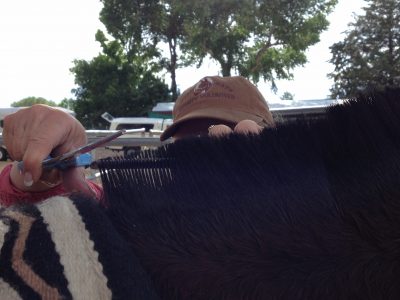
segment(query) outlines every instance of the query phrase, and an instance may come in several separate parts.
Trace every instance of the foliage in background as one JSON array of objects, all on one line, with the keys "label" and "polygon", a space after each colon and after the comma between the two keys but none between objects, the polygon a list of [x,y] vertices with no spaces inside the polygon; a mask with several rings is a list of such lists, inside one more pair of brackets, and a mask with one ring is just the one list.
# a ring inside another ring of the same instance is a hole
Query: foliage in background
[{"label": "foliage in background", "polygon": [[54,101],[48,100],[44,98],[40,97],[28,97],[19,101],[13,102],[11,105],[11,107],[27,107],[31,106],[35,104],[45,104],[51,106],[57,106],[57,105]]},{"label": "foliage in background", "polygon": [[363,91],[374,89],[380,90],[387,87],[399,86],[400,82],[400,0],[366,0],[368,6],[364,8],[365,15],[355,17],[355,21],[349,24],[350,28],[346,33],[346,37],[343,41],[336,43],[330,47],[332,55],[330,62],[335,65],[335,70],[328,76],[334,80],[334,84],[330,90],[333,98],[342,98],[353,97]]},{"label": "foliage in background", "polygon": [[126,54],[124,49],[118,41],[108,41],[104,34],[98,30],[95,39],[101,43],[103,52],[90,61],[80,60],[74,60],[74,66],[70,69],[75,75],[75,82],[79,87],[73,90],[76,97],[74,108],[77,117],[83,124],[87,128],[106,128],[108,124],[100,116],[106,111],[115,116],[145,116],[157,102],[166,101],[170,101],[170,96],[168,86],[158,78],[153,75],[157,72],[157,68],[148,64],[145,58]]},{"label": "foliage in background", "polygon": [[[214,0],[194,1],[170,0],[166,1],[148,0],[127,1],[121,0],[102,0],[104,7],[101,13],[101,20],[105,25],[109,33],[121,43],[128,53],[152,55],[171,75],[173,97],[177,96],[175,70],[183,65],[202,65],[204,58],[211,58],[220,64],[222,76],[228,76],[235,73],[251,79],[256,83],[261,80],[270,81],[272,89],[276,89],[275,79],[292,79],[291,69],[307,62],[305,52],[308,47],[318,42],[320,33],[327,28],[328,24],[326,17],[338,0],[301,0],[293,1],[271,0]],[[168,45],[169,57],[163,57],[160,42]],[[180,48],[184,54],[177,54]]]},{"label": "foliage in background", "polygon": [[294,100],[294,95],[292,93],[285,91],[287,92],[284,92],[282,96],[279,98],[282,100]]},{"label": "foliage in background", "polygon": [[60,107],[61,107],[74,111],[74,109],[76,101],[73,99],[64,98],[58,105]]},{"label": "foliage in background", "polygon": [[319,42],[319,34],[328,27],[327,14],[331,12],[337,0],[301,0],[293,1],[271,0],[238,1],[234,0],[206,0],[204,1],[196,1],[193,8],[195,18],[187,24],[188,37],[182,48],[189,54],[189,61],[195,61],[200,64],[205,57],[209,56],[220,64],[222,76],[229,76],[234,72],[246,77],[256,83],[261,80],[270,82],[272,89],[276,91],[275,79],[292,79],[292,69],[307,62],[305,51],[308,47]]},{"label": "foliage in background", "polygon": [[[172,0],[166,1],[144,0],[135,1],[113,0],[101,0],[104,6],[100,14],[100,19],[107,29],[108,33],[120,42],[129,56],[152,58],[157,64],[170,73],[171,79],[171,89],[173,100],[178,96],[176,80],[176,70],[179,66],[178,61],[178,46],[184,34],[183,24],[185,17],[187,5],[184,1],[178,1]],[[163,42],[168,50],[168,58],[163,56],[163,49],[159,48],[160,42]]]}]

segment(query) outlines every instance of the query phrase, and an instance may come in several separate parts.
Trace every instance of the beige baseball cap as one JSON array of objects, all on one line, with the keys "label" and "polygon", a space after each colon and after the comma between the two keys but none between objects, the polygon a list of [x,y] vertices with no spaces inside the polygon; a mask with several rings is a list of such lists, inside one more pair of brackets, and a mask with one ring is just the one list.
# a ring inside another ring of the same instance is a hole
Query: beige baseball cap
[{"label": "beige baseball cap", "polygon": [[202,79],[197,83],[183,92],[177,99],[173,109],[173,124],[166,129],[160,137],[161,141],[165,140],[174,135],[181,126],[185,126],[185,122],[197,119],[215,119],[234,124],[246,119],[252,120],[264,127],[273,126],[274,122],[266,101],[255,85],[243,77],[239,76],[230,77],[210,76]]}]

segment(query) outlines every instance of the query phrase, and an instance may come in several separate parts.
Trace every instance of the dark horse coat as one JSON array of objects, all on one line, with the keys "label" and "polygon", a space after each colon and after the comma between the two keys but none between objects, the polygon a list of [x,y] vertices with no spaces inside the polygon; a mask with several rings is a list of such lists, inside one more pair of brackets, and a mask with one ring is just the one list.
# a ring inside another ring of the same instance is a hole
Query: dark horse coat
[{"label": "dark horse coat", "polygon": [[144,152],[135,157],[103,160],[99,163],[108,207],[104,209],[77,195],[70,198],[52,199],[40,205],[16,207],[2,211],[0,271],[0,290],[29,300],[51,292],[63,298],[102,299],[295,299],[400,299],[400,90],[387,91],[359,97],[342,105],[329,108],[325,117],[318,120],[301,120],[265,130],[258,136],[231,136],[221,139],[198,138],[179,141],[156,150]]}]

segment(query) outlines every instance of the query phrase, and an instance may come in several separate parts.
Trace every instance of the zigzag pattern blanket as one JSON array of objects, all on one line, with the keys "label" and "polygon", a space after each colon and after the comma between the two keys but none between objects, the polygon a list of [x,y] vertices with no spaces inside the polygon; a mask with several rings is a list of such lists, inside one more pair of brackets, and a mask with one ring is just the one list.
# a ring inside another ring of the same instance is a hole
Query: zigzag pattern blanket
[{"label": "zigzag pattern blanket", "polygon": [[101,209],[89,199],[53,197],[38,205],[28,205],[0,210],[0,300],[15,299],[83,299],[88,300],[105,299],[158,299],[155,293],[151,282],[135,257],[126,244],[115,230]]}]

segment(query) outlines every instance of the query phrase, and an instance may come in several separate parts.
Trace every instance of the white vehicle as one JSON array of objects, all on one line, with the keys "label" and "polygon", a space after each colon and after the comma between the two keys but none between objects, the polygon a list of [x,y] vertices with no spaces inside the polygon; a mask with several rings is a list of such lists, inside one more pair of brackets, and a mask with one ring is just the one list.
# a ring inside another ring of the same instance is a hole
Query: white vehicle
[{"label": "white vehicle", "polygon": [[160,118],[168,119],[172,119],[172,112],[175,102],[159,102],[153,107],[152,111],[149,112],[149,117]]},{"label": "white vehicle", "polygon": [[[141,117],[123,117],[115,118],[107,112],[102,114],[103,119],[107,120],[110,123],[109,130],[134,129],[137,131],[134,133],[126,134],[121,137],[120,136],[120,140],[125,139],[140,139],[138,138],[147,139],[158,139],[162,132],[172,123],[172,119],[155,118]],[[109,149],[117,151],[123,151],[125,155],[131,154],[141,149],[141,146],[131,145],[130,146],[128,141],[126,145],[116,146],[117,145],[106,147]]]},{"label": "white vehicle", "polygon": [[343,100],[329,99],[316,99],[312,100],[288,100],[277,102],[268,103],[271,112],[274,118],[275,122],[279,123],[294,120],[301,117],[305,117],[308,119],[312,119],[319,118],[325,115],[325,111],[329,106],[343,103]]}]

